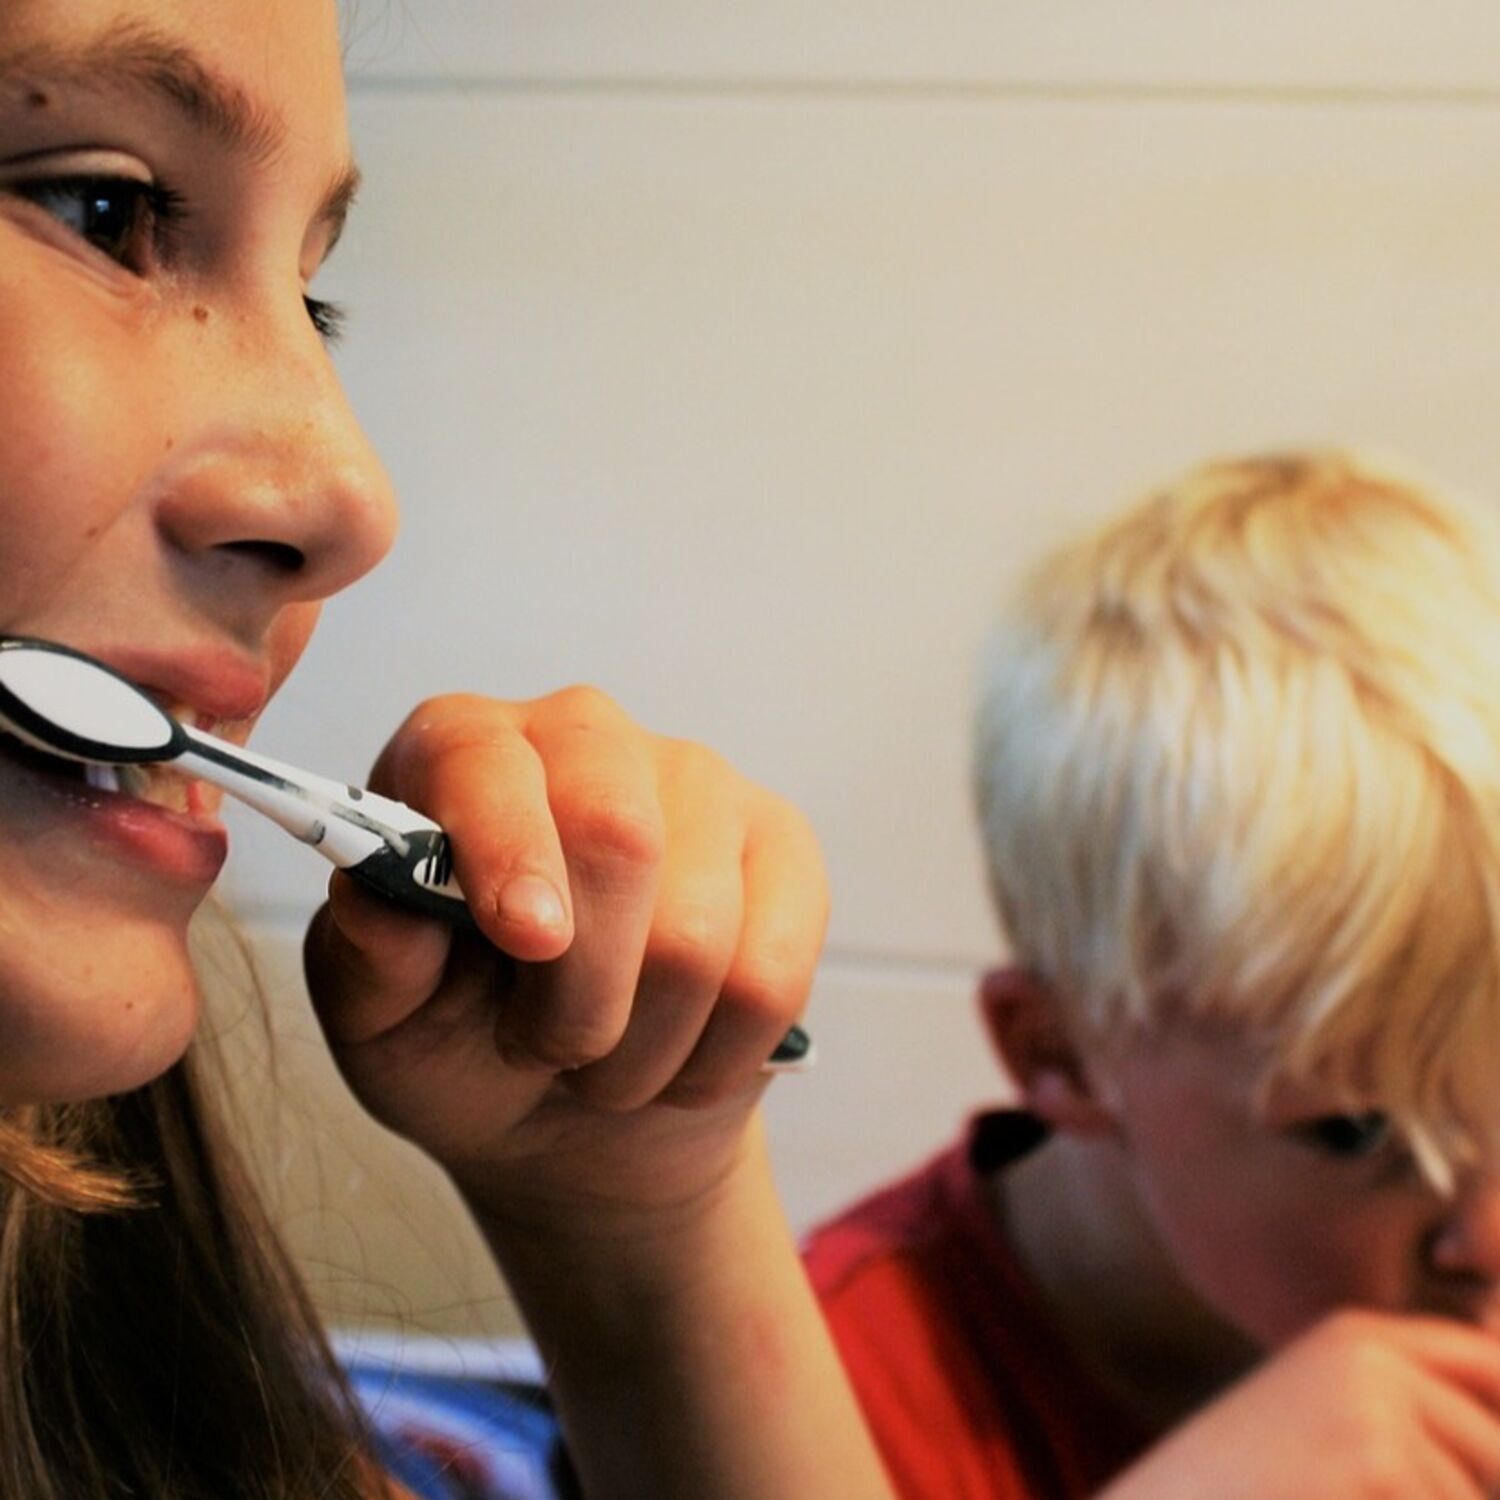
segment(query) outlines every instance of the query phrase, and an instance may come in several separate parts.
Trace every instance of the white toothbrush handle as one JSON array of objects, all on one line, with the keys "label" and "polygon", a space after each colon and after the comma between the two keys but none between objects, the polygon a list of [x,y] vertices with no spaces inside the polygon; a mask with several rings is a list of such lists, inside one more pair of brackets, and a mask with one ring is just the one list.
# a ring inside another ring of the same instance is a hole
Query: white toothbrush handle
[{"label": "white toothbrush handle", "polygon": [[405,906],[456,921],[473,920],[454,875],[446,835],[436,823],[406,805],[355,786],[335,782],[183,726],[192,747],[173,763],[181,770],[214,784],[263,813],[337,866]]}]

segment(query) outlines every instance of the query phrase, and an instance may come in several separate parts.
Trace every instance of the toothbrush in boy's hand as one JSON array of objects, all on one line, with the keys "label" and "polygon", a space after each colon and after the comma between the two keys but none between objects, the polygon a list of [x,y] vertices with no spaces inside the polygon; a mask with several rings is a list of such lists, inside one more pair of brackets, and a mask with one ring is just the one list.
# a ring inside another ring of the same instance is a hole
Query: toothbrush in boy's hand
[{"label": "toothbrush in boy's hand", "polygon": [[[361,788],[323,778],[236,746],[176,720],[126,677],[83,653],[45,640],[0,636],[0,728],[33,749],[89,767],[90,779],[110,790],[119,789],[114,767],[157,764],[214,784],[267,816],[357,880],[409,910],[459,924],[476,925],[455,879],[448,836],[436,823],[402,803]],[[765,1064],[778,1072],[811,1063],[812,1040],[801,1027],[793,1026]]]}]

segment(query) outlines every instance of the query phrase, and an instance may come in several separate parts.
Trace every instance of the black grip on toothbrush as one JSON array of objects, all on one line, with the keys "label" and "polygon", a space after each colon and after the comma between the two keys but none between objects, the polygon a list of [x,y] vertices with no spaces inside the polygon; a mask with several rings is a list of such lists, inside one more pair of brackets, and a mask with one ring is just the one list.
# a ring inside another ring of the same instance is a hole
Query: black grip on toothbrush
[{"label": "black grip on toothbrush", "polygon": [[408,848],[404,856],[387,844],[345,871],[348,875],[407,910],[477,930],[478,926],[465,900],[451,881],[452,869],[447,837],[442,831],[420,831],[405,835]]},{"label": "black grip on toothbrush", "polygon": [[[404,908],[477,931],[479,926],[461,895],[453,879],[451,851],[446,834],[440,830],[420,831],[405,835],[408,848],[404,856],[387,844],[345,872]],[[801,1025],[792,1025],[765,1064],[770,1069],[791,1069],[811,1063],[813,1040]]]},{"label": "black grip on toothbrush", "polygon": [[813,1050],[813,1042],[809,1033],[802,1026],[794,1024],[788,1031],[769,1057],[767,1066],[792,1068],[802,1064],[810,1063]]}]

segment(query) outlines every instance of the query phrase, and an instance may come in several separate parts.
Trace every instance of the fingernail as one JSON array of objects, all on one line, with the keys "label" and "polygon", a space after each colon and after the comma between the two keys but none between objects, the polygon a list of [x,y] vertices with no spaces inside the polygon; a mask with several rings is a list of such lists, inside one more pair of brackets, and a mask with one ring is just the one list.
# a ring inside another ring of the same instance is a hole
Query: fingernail
[{"label": "fingernail", "polygon": [[557,930],[566,926],[566,909],[556,888],[544,878],[525,874],[510,881],[499,894],[498,908],[501,918],[510,924]]}]

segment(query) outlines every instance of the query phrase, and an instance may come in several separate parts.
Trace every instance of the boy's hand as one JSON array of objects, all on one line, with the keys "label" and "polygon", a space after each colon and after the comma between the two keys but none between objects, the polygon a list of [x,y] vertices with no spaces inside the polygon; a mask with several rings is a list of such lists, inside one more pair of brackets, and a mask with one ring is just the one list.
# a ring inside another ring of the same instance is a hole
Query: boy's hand
[{"label": "boy's hand", "polygon": [[821,859],[805,818],[698,746],[645,734],[599,692],[573,689],[529,703],[509,704],[463,695],[430,700],[410,716],[377,760],[371,786],[432,816],[452,835],[456,870],[483,936],[410,915],[339,874],[308,932],[304,959],[315,1004],[336,1060],[353,1090],[375,1117],[420,1145],[445,1165],[487,1224],[555,1225],[585,1218],[593,1228],[629,1230],[633,1218],[690,1206],[731,1169],[746,1121],[764,1085],[762,1065],[805,1005],[827,921],[827,894]]},{"label": "boy's hand", "polygon": [[1100,1496],[1100,1500],[1384,1500],[1482,1500],[1500,1493],[1500,1343],[1492,1334],[1444,1320],[1349,1311],[1332,1316],[1298,1339],[1158,1445]]}]

